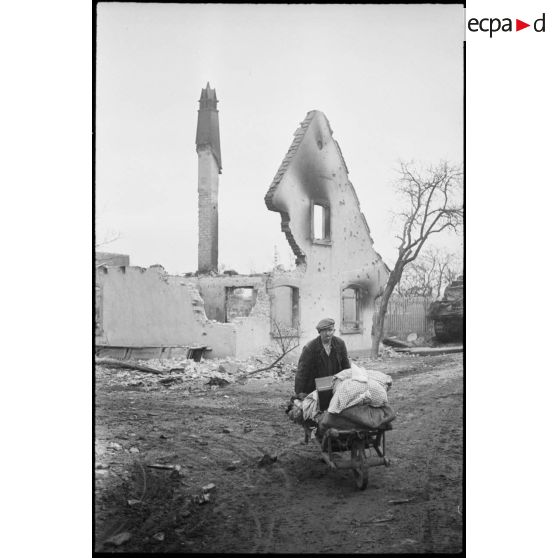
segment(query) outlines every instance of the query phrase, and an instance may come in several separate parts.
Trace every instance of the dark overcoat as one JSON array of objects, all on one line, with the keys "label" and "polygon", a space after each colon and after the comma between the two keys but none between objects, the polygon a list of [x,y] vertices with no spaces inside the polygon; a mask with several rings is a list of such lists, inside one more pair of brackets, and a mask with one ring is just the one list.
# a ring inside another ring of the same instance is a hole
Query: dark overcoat
[{"label": "dark overcoat", "polygon": [[[309,393],[315,390],[315,378],[323,377],[328,375],[327,361],[329,358],[324,348],[319,336],[305,345],[299,358],[297,370],[295,377],[295,393]],[[351,367],[345,342],[339,337],[333,336],[331,340],[332,347],[335,351],[336,357],[336,364],[334,374]]]}]

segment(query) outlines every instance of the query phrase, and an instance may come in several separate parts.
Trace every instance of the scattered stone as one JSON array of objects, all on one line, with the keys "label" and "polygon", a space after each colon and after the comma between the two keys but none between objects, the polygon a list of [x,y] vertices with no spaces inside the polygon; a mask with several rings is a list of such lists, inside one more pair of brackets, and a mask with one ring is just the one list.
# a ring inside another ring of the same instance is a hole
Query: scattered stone
[{"label": "scattered stone", "polygon": [[258,467],[261,467],[268,466],[277,461],[277,455],[272,456],[267,453],[265,453],[262,458],[258,461]]},{"label": "scattered stone", "polygon": [[101,463],[97,463],[95,467],[96,470],[104,469],[108,469],[108,465],[106,464]]},{"label": "scattered stone", "polygon": [[245,425],[243,429],[244,433],[248,433],[252,431],[252,428],[249,426]]},{"label": "scattered stone", "polygon": [[202,487],[202,490],[204,493],[209,492],[215,489],[216,487],[217,486],[213,483],[209,483],[209,484]]},{"label": "scattered stone", "polygon": [[101,470],[96,470],[95,473],[95,478],[97,479],[104,478],[108,477],[109,473],[109,471],[105,469]]},{"label": "scattered stone", "polygon": [[109,449],[113,449],[118,451],[121,450],[122,450],[122,445],[115,442],[109,442],[108,447]]},{"label": "scattered stone", "polygon": [[174,376],[170,377],[163,378],[158,382],[161,384],[165,385],[169,385],[175,383],[179,383],[184,382],[182,378],[177,376]]},{"label": "scattered stone", "polygon": [[157,469],[180,471],[182,466],[178,465],[156,464],[158,463],[154,464],[147,464],[147,467]]},{"label": "scattered stone", "polygon": [[226,362],[221,364],[220,364],[218,368],[218,372],[233,375],[237,373],[240,365],[232,363]]},{"label": "scattered stone", "polygon": [[227,428],[223,428],[222,431],[223,433],[230,434],[231,432],[231,430]]},{"label": "scattered stone", "polygon": [[231,383],[223,378],[221,378],[214,376],[210,378],[208,382],[206,382],[206,385],[213,386],[223,387],[230,384]]},{"label": "scattered stone", "polygon": [[130,448],[130,453],[139,453],[140,451],[137,447],[134,447]]},{"label": "scattered stone", "polygon": [[138,505],[142,503],[141,500],[133,499],[129,499],[127,502],[129,506],[133,507],[134,506]]},{"label": "scattered stone", "polygon": [[210,501],[210,494],[208,493],[203,493],[203,492],[193,497],[192,500],[195,503],[200,504],[198,505],[204,504]]},{"label": "scattered stone", "polygon": [[105,541],[105,543],[110,545],[119,546],[127,542],[131,539],[131,533],[127,532],[123,532],[113,536]]},{"label": "scattered stone", "polygon": [[372,523],[378,524],[383,523],[389,522],[394,520],[395,518],[393,514],[389,513],[385,515],[385,516],[372,521]]},{"label": "scattered stone", "polygon": [[158,437],[161,439],[168,439],[168,437],[166,435],[162,434]]},{"label": "scattered stone", "polygon": [[156,540],[160,542],[164,541],[165,537],[165,536],[164,532],[159,532],[155,534],[154,533],[153,538]]},{"label": "scattered stone", "polygon": [[226,468],[227,471],[231,471],[236,470],[237,466],[233,464],[229,464]]}]

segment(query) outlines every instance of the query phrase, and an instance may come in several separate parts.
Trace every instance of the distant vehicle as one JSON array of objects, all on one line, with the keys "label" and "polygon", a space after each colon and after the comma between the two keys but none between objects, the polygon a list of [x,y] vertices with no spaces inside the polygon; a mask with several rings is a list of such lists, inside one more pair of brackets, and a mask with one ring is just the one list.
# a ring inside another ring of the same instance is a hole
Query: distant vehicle
[{"label": "distant vehicle", "polygon": [[463,303],[464,283],[463,276],[460,276],[446,287],[442,300],[433,302],[430,306],[428,312],[428,317],[433,320],[434,324],[435,337],[440,341],[444,342],[453,341],[463,341],[463,318],[464,314]]}]

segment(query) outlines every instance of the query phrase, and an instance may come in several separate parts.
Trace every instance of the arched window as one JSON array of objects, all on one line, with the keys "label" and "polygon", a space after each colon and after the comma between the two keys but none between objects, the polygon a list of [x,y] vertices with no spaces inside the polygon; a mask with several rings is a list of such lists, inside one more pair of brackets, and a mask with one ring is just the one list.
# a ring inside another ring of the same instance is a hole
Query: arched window
[{"label": "arched window", "polygon": [[342,320],[341,329],[343,333],[362,332],[361,301],[362,298],[360,288],[349,286],[342,291]]}]

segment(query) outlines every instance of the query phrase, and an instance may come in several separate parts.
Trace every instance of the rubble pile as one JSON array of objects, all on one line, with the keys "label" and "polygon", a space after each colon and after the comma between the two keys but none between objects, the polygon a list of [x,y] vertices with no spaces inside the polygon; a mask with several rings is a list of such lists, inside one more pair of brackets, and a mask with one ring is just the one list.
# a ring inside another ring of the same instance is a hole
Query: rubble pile
[{"label": "rubble pile", "polygon": [[262,370],[274,362],[277,357],[270,352],[266,352],[243,360],[229,357],[221,359],[203,359],[199,362],[189,359],[180,358],[139,360],[127,362],[150,368],[161,373],[147,373],[143,371],[118,369],[101,364],[96,365],[97,379],[109,386],[114,385],[132,387],[140,387],[145,391],[165,389],[176,390],[205,390],[218,389],[232,383],[241,382],[250,379],[267,379],[271,380],[294,376],[296,365],[280,362],[270,369]]},{"label": "rubble pile", "polygon": [[401,358],[402,354],[394,349],[393,347],[388,346],[381,343],[379,349],[379,357],[382,358]]}]

